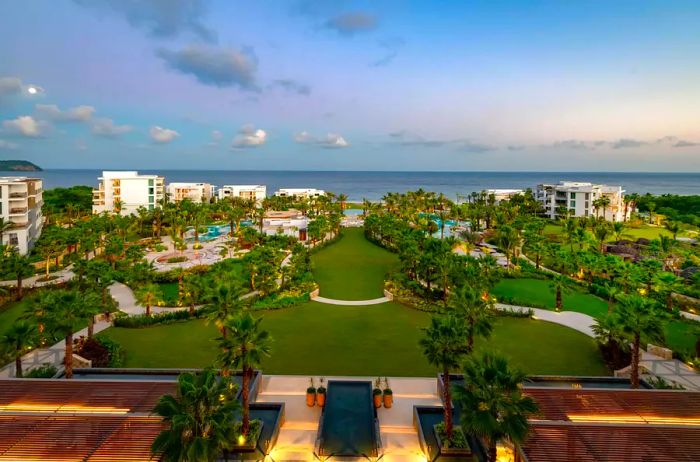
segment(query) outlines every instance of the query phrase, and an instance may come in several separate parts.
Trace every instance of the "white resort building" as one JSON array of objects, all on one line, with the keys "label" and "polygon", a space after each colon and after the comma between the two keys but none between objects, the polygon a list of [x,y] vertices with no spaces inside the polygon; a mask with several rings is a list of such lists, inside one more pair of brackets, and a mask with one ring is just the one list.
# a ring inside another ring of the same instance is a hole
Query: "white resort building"
[{"label": "white resort building", "polygon": [[32,248],[40,236],[44,220],[41,209],[43,202],[42,180],[37,178],[19,177],[0,177],[0,217],[6,221],[12,223],[12,227],[0,235],[0,243],[16,247],[21,256],[27,254]]},{"label": "white resort building", "polygon": [[218,199],[221,200],[227,198],[232,198],[237,197],[246,200],[253,200],[259,205],[266,197],[266,185],[225,185],[218,189]]},{"label": "white resort building", "polygon": [[[535,198],[544,206],[546,216],[552,219],[559,218],[566,209],[569,217],[603,217],[609,221],[625,221],[624,192],[621,186],[614,186],[581,182],[574,182],[562,181],[557,184],[538,184]],[[604,197],[610,202],[604,207],[596,207],[597,200]]]},{"label": "white resort building", "polygon": [[104,212],[118,212],[122,215],[128,215],[136,213],[141,206],[149,210],[154,209],[165,196],[164,176],[146,174],[142,175],[135,171],[104,171],[103,176],[98,178],[99,187],[93,190],[93,213],[98,214]]},{"label": "white resort building", "polygon": [[275,196],[305,198],[309,199],[315,197],[324,196],[326,191],[317,189],[309,188],[282,188],[274,193]]},{"label": "white resort building", "polygon": [[497,204],[503,201],[507,201],[513,197],[525,192],[521,189],[490,189],[485,191],[488,193],[486,194],[493,195]]},{"label": "white resort building", "polygon": [[300,211],[293,209],[286,211],[270,211],[266,212],[263,222],[263,232],[268,235],[285,235],[295,237],[304,243],[307,239],[307,231],[309,219],[303,215]]},{"label": "white resort building", "polygon": [[185,199],[187,199],[195,203],[209,203],[214,196],[216,187],[208,183],[194,183],[176,182],[174,183],[169,183],[167,187],[167,192],[169,201],[174,202],[179,202]]}]

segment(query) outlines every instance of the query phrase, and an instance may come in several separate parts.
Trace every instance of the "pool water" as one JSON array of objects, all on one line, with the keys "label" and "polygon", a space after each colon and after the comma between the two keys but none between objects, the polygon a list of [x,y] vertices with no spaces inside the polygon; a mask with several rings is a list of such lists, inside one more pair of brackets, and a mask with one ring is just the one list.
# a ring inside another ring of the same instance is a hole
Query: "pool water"
[{"label": "pool water", "polygon": [[378,444],[375,428],[375,412],[372,401],[372,382],[345,381],[329,381],[327,391],[326,403],[323,411],[318,451],[318,456],[361,457],[370,457],[376,455]]},{"label": "pool water", "polygon": [[[208,225],[206,233],[200,233],[199,238],[199,242],[206,242],[214,240],[222,236],[224,236],[230,233],[231,225]],[[241,221],[241,227],[248,226],[252,226],[252,221],[248,220]],[[190,237],[185,240],[188,242],[193,242],[195,241],[194,237]],[[193,234],[193,228],[188,229],[188,233]]]}]

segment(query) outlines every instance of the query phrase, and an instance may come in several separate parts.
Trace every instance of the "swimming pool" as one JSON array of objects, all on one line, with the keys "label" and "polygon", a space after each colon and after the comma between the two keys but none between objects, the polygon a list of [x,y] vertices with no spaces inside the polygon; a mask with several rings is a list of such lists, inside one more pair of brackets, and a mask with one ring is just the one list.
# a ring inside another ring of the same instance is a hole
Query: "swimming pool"
[{"label": "swimming pool", "polygon": [[321,416],[316,444],[315,453],[318,457],[323,459],[331,457],[379,457],[381,445],[376,412],[372,402],[372,384],[368,381],[337,381],[333,380],[328,382],[326,403]]},{"label": "swimming pool", "polygon": [[[199,238],[199,242],[206,242],[214,240],[222,236],[224,236],[230,233],[231,227],[230,225],[207,225],[207,233],[200,233]],[[190,243],[195,241],[194,236],[194,228],[189,228],[187,232],[189,236],[186,240],[186,242]],[[250,226],[252,225],[252,221],[248,220],[241,221],[241,227]]]}]

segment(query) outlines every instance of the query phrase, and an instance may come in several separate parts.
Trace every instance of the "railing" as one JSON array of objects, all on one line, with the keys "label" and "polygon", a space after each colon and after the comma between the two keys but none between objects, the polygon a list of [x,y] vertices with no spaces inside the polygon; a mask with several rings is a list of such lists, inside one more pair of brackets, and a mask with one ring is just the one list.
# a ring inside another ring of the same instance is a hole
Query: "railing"
[{"label": "railing", "polygon": [[10,208],[10,214],[26,214],[28,210],[27,208]]},{"label": "railing", "polygon": [[27,197],[27,193],[21,192],[23,193],[10,193],[9,196],[10,200],[15,199],[23,199]]}]

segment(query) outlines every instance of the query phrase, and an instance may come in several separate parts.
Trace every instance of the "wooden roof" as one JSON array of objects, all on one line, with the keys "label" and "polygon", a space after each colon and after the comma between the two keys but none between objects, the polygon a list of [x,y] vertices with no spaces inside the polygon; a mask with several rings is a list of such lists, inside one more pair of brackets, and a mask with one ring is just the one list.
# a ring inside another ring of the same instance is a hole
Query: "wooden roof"
[{"label": "wooden roof", "polygon": [[174,382],[120,381],[13,380],[0,380],[0,461],[145,461],[152,460],[150,445],[164,426],[160,417],[149,415],[160,396],[176,391]]}]

